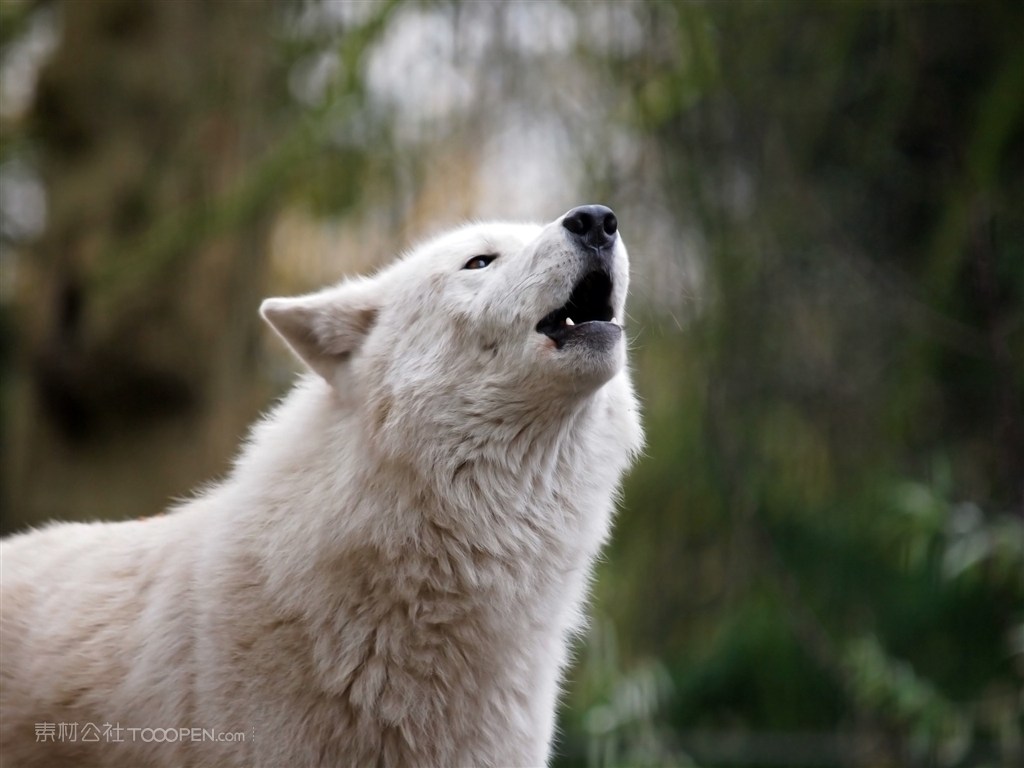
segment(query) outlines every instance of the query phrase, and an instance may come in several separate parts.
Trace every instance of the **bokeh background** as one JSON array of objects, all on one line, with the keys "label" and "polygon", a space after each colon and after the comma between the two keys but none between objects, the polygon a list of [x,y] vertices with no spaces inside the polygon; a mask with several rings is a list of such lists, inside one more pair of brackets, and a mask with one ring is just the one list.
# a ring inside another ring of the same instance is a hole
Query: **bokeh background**
[{"label": "bokeh background", "polygon": [[324,0],[0,0],[0,343],[3,533],[52,519],[113,519],[148,515],[225,472],[248,423],[287,387],[297,366],[256,317],[261,297],[303,291],[373,268],[426,236],[469,218],[552,219],[577,203],[603,202],[617,212],[635,266],[628,329],[650,445],[628,481],[613,543],[599,569],[592,629],[580,642],[564,699],[556,766],[1020,766],[1024,761],[1024,8],[1021,2],[328,2]]}]

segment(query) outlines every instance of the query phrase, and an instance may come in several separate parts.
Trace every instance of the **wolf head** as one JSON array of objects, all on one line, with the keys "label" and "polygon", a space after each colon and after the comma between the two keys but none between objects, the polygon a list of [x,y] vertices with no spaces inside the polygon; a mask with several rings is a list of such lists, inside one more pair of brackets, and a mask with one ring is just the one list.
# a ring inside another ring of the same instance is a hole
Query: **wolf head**
[{"label": "wolf head", "polygon": [[545,225],[498,223],[473,224],[433,239],[370,278],[356,279],[305,297],[266,299],[260,313],[300,358],[358,410],[370,413],[370,432],[401,440],[438,439],[449,429],[465,437],[468,425],[483,419],[493,425],[548,418],[583,401],[619,373],[625,365],[625,340],[621,325],[628,282],[628,258],[613,212],[602,206],[582,206]]}]

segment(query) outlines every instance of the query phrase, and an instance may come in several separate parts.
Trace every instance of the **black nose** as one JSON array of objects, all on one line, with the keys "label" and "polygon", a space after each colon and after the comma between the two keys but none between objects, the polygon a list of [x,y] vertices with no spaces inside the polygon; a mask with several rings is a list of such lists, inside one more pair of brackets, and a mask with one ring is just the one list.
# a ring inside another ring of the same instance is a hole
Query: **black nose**
[{"label": "black nose", "polygon": [[565,214],[561,225],[585,244],[594,248],[601,248],[609,246],[614,243],[617,235],[617,220],[612,210],[606,206],[598,205],[587,205],[574,208]]}]

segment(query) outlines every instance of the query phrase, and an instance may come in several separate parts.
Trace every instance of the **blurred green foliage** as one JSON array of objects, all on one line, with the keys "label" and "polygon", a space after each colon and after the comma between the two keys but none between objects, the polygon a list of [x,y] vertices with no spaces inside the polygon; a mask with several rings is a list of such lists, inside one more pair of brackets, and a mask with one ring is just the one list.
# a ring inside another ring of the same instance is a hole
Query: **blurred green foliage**
[{"label": "blurred green foliage", "polygon": [[[657,149],[676,222],[702,232],[706,253],[701,311],[684,324],[641,309],[634,357],[649,435],[649,453],[630,478],[615,540],[597,592],[630,660],[621,680],[658,658],[670,674],[672,696],[650,694],[642,730],[623,720],[618,753],[601,764],[674,765],[685,761],[753,765],[1017,765],[1024,759],[1024,665],[1019,638],[1024,615],[1024,73],[1021,7],[1011,4],[651,3],[651,38],[642,56],[613,68],[635,97],[628,112]],[[608,736],[587,731],[590,714],[616,705],[615,683],[596,697],[583,681],[567,712],[567,753],[581,755]],[[729,745],[729,734],[835,733],[831,740],[770,738]],[[651,731],[665,733],[666,754],[644,748]],[[593,679],[591,666],[610,663],[585,655],[580,680]]]}]

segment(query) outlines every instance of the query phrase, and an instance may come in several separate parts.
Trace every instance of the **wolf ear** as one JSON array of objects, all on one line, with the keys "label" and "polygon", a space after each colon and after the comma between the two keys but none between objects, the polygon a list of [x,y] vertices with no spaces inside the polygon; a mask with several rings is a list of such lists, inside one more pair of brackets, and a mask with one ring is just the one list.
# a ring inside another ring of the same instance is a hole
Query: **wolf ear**
[{"label": "wolf ear", "polygon": [[264,300],[260,308],[261,316],[286,342],[298,357],[330,383],[334,382],[337,366],[359,347],[375,323],[381,305],[376,284],[369,280],[356,280],[313,294],[289,298],[272,298]]}]

